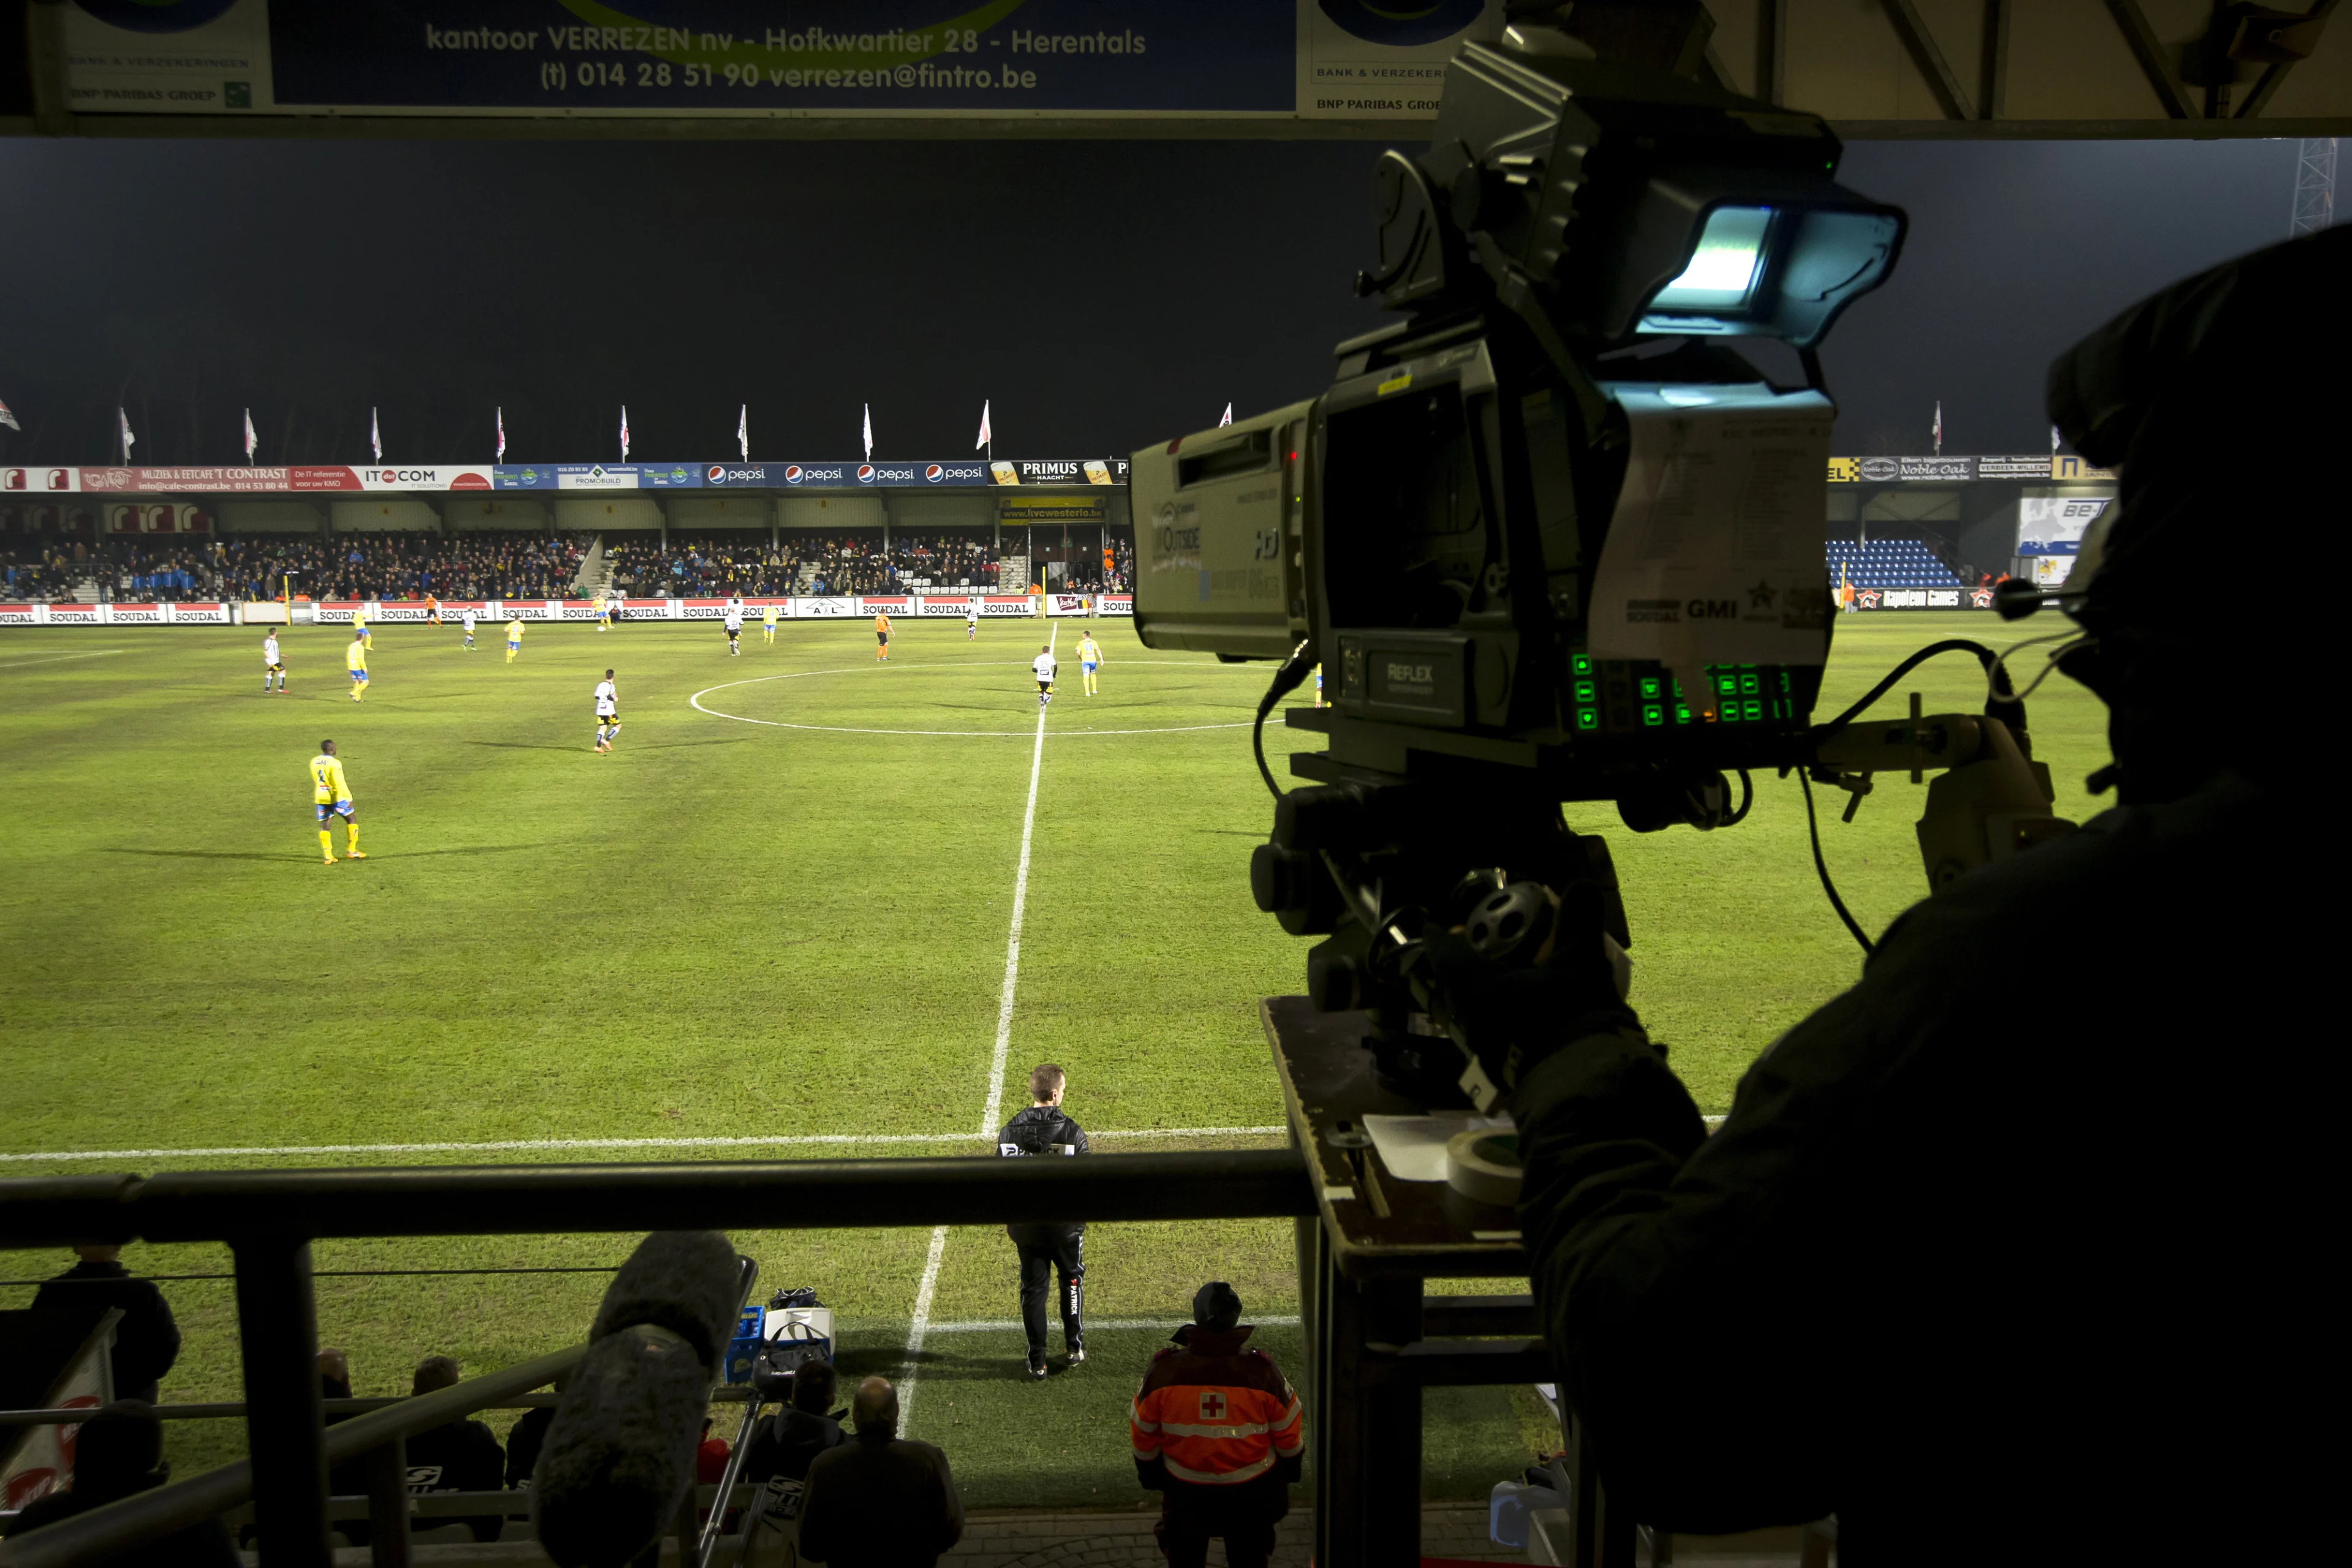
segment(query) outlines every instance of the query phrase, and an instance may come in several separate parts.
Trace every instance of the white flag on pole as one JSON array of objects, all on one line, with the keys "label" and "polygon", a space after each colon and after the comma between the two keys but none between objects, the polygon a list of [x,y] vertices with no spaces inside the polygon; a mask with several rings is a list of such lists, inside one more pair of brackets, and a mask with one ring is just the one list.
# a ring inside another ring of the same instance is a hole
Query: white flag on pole
[{"label": "white flag on pole", "polygon": [[1219,421],[1219,427],[1229,426],[1233,421],[1233,405],[1229,401]]},{"label": "white flag on pole", "polygon": [[376,409],[372,406],[371,413],[371,445],[375,462],[381,463],[383,457],[379,425]]},{"label": "white flag on pole", "polygon": [[126,411],[119,405],[118,410],[119,428],[122,449],[122,460],[126,465],[130,462],[131,449],[135,438],[128,423]]},{"label": "white flag on pole", "polygon": [[629,457],[630,434],[625,405],[621,407],[619,432],[621,458],[625,463]]},{"label": "white flag on pole", "polygon": [[8,428],[21,432],[22,427],[13,413],[4,402],[0,402],[0,425],[4,425]]},{"label": "white flag on pole", "polygon": [[2061,437],[2059,428],[2056,425],[2053,424],[2050,430],[2051,450],[2053,456],[2058,454],[2061,443]]},{"label": "white flag on pole", "polygon": [[982,414],[975,446],[976,449],[988,448],[992,441],[989,401],[984,399]]},{"label": "white flag on pole", "polygon": [[257,448],[257,436],[247,407],[244,412],[243,426],[244,447],[248,467],[252,463]]},{"label": "white flag on pole", "polygon": [[863,405],[862,434],[865,457],[869,462],[873,453],[873,437],[870,415],[870,404]]},{"label": "white flag on pole", "polygon": [[1934,453],[1939,457],[1943,432],[1940,405],[1940,399],[1935,403],[1934,419],[1931,435]]},{"label": "white flag on pole", "polygon": [[503,428],[502,405],[494,409],[494,419],[496,434],[496,456],[494,460],[502,462],[507,449],[507,442]]},{"label": "white flag on pole", "polygon": [[739,426],[738,430],[739,450],[743,460],[748,463],[748,403],[741,405],[739,415]]}]

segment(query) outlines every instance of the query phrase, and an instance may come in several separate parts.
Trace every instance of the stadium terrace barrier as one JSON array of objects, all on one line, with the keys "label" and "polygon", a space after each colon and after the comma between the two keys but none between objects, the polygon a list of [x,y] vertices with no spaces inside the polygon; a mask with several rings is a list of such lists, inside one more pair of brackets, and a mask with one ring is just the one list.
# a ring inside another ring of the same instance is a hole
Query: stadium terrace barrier
[{"label": "stadium terrace barrier", "polygon": [[[758,623],[766,605],[775,605],[781,619],[855,619],[885,613],[894,617],[964,616],[974,605],[985,618],[1132,614],[1132,595],[1053,595],[1041,612],[1038,596],[964,592],[941,595],[771,598],[746,597],[746,622]],[[289,624],[289,613],[283,604],[163,603],[34,604],[0,602],[0,626],[79,626]],[[604,611],[595,600],[536,599],[441,601],[442,623],[454,625],[469,607],[484,622],[517,619],[534,623],[595,620]],[[430,612],[422,600],[374,602],[328,601],[294,606],[293,624],[348,625],[362,609],[369,625],[423,624]],[[719,620],[725,613],[725,598],[625,599],[623,618],[627,621]]]},{"label": "stadium terrace barrier", "polygon": [[[99,1241],[217,1241],[231,1247],[251,1459],[123,1500],[0,1545],[0,1568],[74,1568],[239,1505],[249,1489],[272,1563],[328,1564],[327,1465],[389,1450],[391,1440],[544,1384],[582,1352],[578,1346],[326,1428],[322,1423],[310,1242],[329,1237],[647,1232],[685,1227],[743,1229],[908,1227],[1065,1219],[1108,1222],[1316,1216],[1311,1173],[1295,1150],[1097,1154],[1084,1162],[924,1159],[536,1166],[321,1169],[43,1177],[0,1181],[0,1249]],[[385,1462],[380,1468],[388,1497],[397,1475]]]}]

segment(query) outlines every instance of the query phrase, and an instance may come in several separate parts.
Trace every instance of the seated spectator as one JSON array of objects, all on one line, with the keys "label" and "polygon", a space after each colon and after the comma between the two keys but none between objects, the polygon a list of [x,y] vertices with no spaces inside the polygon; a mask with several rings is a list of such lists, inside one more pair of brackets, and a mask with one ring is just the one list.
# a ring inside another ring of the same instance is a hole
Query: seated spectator
[{"label": "seated spectator", "polygon": [[896,1437],[899,1401],[889,1381],[875,1375],[862,1381],[851,1407],[856,1440],[819,1454],[810,1466],[800,1518],[799,1553],[841,1568],[929,1568],[961,1538],[964,1512],[943,1453],[932,1445]]},{"label": "seated spectator", "polygon": [[[51,1493],[32,1502],[0,1531],[11,1540],[163,1484],[170,1469],[162,1458],[162,1428],[152,1406],[141,1400],[118,1400],[81,1425],[77,1437],[71,1490]],[[218,1519],[210,1519],[107,1560],[115,1564],[152,1564],[159,1568],[236,1568],[241,1559]]]},{"label": "seated spectator", "polygon": [[[504,1456],[496,1437],[484,1422],[462,1416],[406,1438],[407,1487],[412,1496],[460,1491],[494,1491],[500,1490]],[[455,1385],[462,1380],[459,1365],[452,1357],[436,1355],[420,1363],[414,1373],[412,1394],[419,1395]],[[494,1515],[468,1517],[456,1521],[467,1525],[478,1542],[496,1541],[503,1521]]]},{"label": "seated spectator", "polygon": [[[318,1352],[317,1363],[322,1400],[347,1400],[352,1398],[348,1361],[343,1350],[328,1346]],[[369,1489],[365,1458],[355,1458],[330,1469],[329,1494],[338,1497],[365,1496]],[[333,1526],[355,1547],[368,1544],[366,1519],[338,1520]],[[350,1413],[329,1411],[323,1415],[323,1425],[330,1426],[352,1418]]]},{"label": "seated spectator", "polygon": [[[505,1484],[509,1490],[528,1489],[549,1428],[556,1414],[555,1407],[536,1407],[527,1410],[509,1431],[506,1449]],[[567,1371],[555,1379],[550,1386],[560,1394],[567,1386],[571,1373]]]},{"label": "seated spectator", "polygon": [[159,1381],[175,1363],[183,1340],[168,1304],[154,1282],[132,1278],[120,1261],[121,1247],[110,1244],[82,1244],[73,1247],[81,1262],[41,1286],[31,1303],[34,1310],[60,1309],[99,1311],[110,1307],[121,1310],[111,1358],[114,1387],[119,1399],[152,1405],[157,1401]]},{"label": "seated spectator", "polygon": [[826,1414],[838,1388],[833,1365],[811,1360],[793,1371],[788,1405],[756,1426],[746,1458],[742,1479],[757,1485],[778,1474],[793,1480],[804,1480],[816,1456],[850,1440],[840,1421],[841,1412]]}]

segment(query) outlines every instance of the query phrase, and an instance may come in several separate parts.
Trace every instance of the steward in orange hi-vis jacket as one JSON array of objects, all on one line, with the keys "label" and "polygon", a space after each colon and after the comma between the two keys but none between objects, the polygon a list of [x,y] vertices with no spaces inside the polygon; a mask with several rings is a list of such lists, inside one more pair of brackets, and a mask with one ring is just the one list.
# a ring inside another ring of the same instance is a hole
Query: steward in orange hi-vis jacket
[{"label": "steward in orange hi-vis jacket", "polygon": [[1229,1283],[1212,1280],[1193,1299],[1194,1324],[1177,1330],[1174,1345],[1157,1353],[1132,1404],[1131,1435],[1139,1483],[1162,1493],[1162,1515],[1155,1532],[1171,1568],[1203,1568],[1211,1539],[1223,1538],[1229,1568],[1263,1568],[1275,1542],[1275,1523],[1287,1513],[1287,1488],[1299,1479],[1302,1461],[1301,1404],[1286,1377],[1265,1352],[1244,1348],[1252,1329],[1238,1324],[1242,1303]]}]

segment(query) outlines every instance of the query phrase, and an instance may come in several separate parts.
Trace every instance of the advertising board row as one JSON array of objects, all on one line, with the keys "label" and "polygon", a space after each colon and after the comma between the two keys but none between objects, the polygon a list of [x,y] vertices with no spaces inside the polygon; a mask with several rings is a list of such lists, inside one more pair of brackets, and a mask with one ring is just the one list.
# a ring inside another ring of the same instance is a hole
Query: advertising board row
[{"label": "advertising board row", "polygon": [[[974,612],[985,618],[1132,615],[1132,595],[1052,594],[1041,596],[985,595],[750,598],[743,600],[747,620],[759,621],[767,606],[776,606],[779,620],[857,620],[883,613],[895,618],[963,617]],[[78,626],[287,624],[287,606],[278,604],[166,603],[34,604],[0,602],[0,626]],[[439,613],[444,624],[454,624],[468,608],[485,621],[594,621],[604,613],[595,600],[513,600],[440,601]],[[422,600],[376,602],[331,601],[296,606],[295,618],[316,624],[350,624],[358,611],[373,625],[423,624],[433,612]],[[628,621],[721,620],[729,602],[724,599],[625,599],[623,616]]]},{"label": "advertising board row", "polygon": [[1829,459],[1828,477],[1831,483],[2027,481],[2074,483],[2113,482],[2115,470],[2095,467],[2074,454],[2049,454],[2019,456],[1833,457]]},{"label": "advertising board row", "polygon": [[602,492],[671,489],[818,489],[1058,486],[1110,486],[1127,483],[1129,462],[1126,458],[658,463],[450,464],[349,466],[0,467],[0,495],[92,493],[320,494],[544,490]]}]

